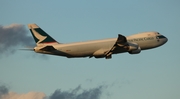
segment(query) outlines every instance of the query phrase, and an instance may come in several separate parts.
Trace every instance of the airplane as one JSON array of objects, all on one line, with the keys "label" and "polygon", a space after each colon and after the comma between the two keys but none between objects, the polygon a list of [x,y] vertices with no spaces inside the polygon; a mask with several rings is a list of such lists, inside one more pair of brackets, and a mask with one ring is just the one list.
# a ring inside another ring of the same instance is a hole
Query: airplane
[{"label": "airplane", "polygon": [[112,54],[116,54],[128,52],[130,54],[138,54],[142,51],[140,50],[145,50],[155,48],[160,46],[166,43],[169,40],[164,36],[162,35],[158,32],[144,32],[125,37],[119,33],[117,38],[113,38],[97,40],[87,41],[83,42],[67,43],[60,43],[50,36],[36,24],[28,24],[28,28],[29,28],[32,35],[36,43],[36,46],[32,49],[30,50],[34,50],[37,53],[48,54],[52,55],[63,56],[69,58],[89,57],[90,59],[91,57],[100,58],[110,59],[112,58]]}]

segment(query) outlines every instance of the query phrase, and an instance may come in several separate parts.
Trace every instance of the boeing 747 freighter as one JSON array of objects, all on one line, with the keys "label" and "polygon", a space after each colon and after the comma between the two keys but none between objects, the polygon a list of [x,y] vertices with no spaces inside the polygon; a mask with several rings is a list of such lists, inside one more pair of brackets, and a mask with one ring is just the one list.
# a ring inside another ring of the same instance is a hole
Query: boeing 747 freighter
[{"label": "boeing 747 freighter", "polygon": [[33,50],[38,53],[55,55],[62,56],[64,56],[68,58],[87,57],[104,58],[108,59],[112,58],[112,54],[117,54],[127,52],[130,54],[138,54],[142,51],[140,50],[145,50],[155,48],[160,46],[166,43],[168,40],[166,37],[157,32],[145,32],[136,34],[129,36],[126,37],[120,34],[119,34],[117,38],[106,39],[89,41],[82,42],[68,43],[60,43],[58,42],[50,36],[37,25],[35,24],[28,24],[28,28],[29,28],[36,43],[36,46],[31,50]]}]

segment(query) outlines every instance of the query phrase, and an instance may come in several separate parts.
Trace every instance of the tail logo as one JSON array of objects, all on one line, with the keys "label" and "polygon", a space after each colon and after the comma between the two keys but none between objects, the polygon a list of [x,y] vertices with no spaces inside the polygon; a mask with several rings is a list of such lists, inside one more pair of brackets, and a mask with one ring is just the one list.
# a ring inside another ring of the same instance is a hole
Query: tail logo
[{"label": "tail logo", "polygon": [[48,36],[43,36],[38,33],[34,30],[32,30],[34,35],[38,40],[37,44],[38,43],[40,43],[44,41],[47,37]]},{"label": "tail logo", "polygon": [[28,26],[30,30],[30,32],[31,32],[34,39],[37,45],[43,43],[43,44],[52,43],[50,44],[54,43],[52,44],[57,44],[59,43],[55,40],[44,31],[38,26],[35,24],[28,24]]}]

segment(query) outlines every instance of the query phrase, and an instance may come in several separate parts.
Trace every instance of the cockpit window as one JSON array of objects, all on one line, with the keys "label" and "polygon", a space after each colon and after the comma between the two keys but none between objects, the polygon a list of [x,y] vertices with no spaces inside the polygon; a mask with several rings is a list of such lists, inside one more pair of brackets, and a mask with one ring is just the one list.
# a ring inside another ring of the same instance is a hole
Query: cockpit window
[{"label": "cockpit window", "polygon": [[165,38],[163,35],[159,35],[161,36],[158,36],[156,37],[160,39]]}]

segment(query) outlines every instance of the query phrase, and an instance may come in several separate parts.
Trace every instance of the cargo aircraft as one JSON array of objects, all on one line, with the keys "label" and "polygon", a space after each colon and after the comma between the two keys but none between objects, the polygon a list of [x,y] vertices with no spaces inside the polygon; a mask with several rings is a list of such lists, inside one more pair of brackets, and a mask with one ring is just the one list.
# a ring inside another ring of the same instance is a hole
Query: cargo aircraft
[{"label": "cargo aircraft", "polygon": [[33,50],[38,53],[54,55],[67,57],[68,58],[88,57],[91,58],[91,57],[100,58],[112,59],[112,54],[115,54],[127,52],[130,54],[138,54],[142,51],[140,50],[145,50],[155,48],[160,46],[166,43],[168,40],[166,37],[157,32],[144,32],[125,37],[119,33],[117,38],[104,39],[100,40],[95,40],[82,42],[68,43],[60,43],[58,42],[50,36],[37,25],[35,24],[28,24],[28,28],[29,28],[36,43],[36,46],[32,49],[30,50]]}]

